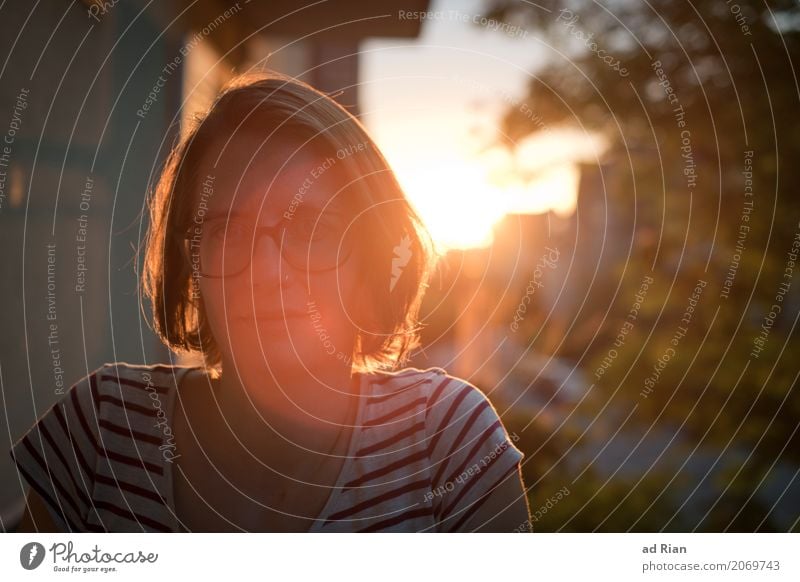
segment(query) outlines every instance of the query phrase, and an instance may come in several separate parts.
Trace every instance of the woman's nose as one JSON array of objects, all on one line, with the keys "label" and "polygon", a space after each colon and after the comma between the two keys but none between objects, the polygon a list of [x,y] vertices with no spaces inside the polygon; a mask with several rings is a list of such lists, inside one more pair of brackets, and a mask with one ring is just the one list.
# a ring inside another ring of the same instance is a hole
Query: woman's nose
[{"label": "woman's nose", "polygon": [[259,284],[267,287],[272,286],[277,287],[280,283],[282,275],[285,275],[288,266],[282,259],[280,251],[280,240],[279,236],[269,236],[265,233],[256,240],[252,250],[251,260],[253,284]]}]

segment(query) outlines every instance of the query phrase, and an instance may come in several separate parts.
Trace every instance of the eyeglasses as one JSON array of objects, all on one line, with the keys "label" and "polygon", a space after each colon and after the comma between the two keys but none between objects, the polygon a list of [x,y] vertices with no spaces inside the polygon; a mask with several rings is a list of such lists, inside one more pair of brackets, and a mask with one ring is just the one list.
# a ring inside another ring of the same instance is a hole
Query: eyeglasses
[{"label": "eyeglasses", "polygon": [[236,276],[246,270],[250,265],[252,255],[262,236],[269,236],[279,248],[282,258],[292,267],[300,270],[317,271],[331,270],[341,265],[349,256],[351,249],[344,220],[334,216],[322,216],[314,217],[301,215],[290,218],[285,217],[275,225],[258,227],[241,219],[229,218],[212,219],[188,230],[184,238],[184,253],[191,265],[202,277],[217,278]]}]

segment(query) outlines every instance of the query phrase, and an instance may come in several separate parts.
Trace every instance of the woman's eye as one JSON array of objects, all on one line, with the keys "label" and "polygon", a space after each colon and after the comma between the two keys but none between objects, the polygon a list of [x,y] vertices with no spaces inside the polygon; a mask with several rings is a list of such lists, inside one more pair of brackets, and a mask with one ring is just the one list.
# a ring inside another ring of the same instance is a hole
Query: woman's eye
[{"label": "woman's eye", "polygon": [[322,220],[313,220],[309,219],[304,221],[300,224],[300,228],[303,235],[310,237],[319,238],[325,235],[328,229],[326,221]]},{"label": "woman's eye", "polygon": [[302,218],[297,218],[290,223],[287,228],[287,234],[290,238],[299,239],[308,239],[318,234],[315,232],[316,222],[314,219]]},{"label": "woman's eye", "polygon": [[292,226],[292,234],[301,238],[318,240],[338,236],[341,231],[341,222],[333,218],[326,218],[310,218],[297,220]]},{"label": "woman's eye", "polygon": [[239,244],[246,240],[247,230],[243,225],[230,222],[226,224],[224,223],[210,226],[210,239],[217,243],[234,244]]}]

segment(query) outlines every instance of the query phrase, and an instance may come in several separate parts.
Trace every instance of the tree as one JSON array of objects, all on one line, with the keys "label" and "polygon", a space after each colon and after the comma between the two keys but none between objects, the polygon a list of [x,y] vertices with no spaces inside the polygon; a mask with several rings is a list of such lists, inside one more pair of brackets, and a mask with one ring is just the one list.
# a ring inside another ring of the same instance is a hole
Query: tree
[{"label": "tree", "polygon": [[[614,348],[616,356],[597,382],[600,388],[581,413],[593,416],[610,397],[623,408],[637,405],[633,419],[643,430],[652,425],[675,430],[679,442],[719,453],[718,462],[731,476],[715,486],[722,497],[709,502],[707,518],[690,526],[703,530],[776,530],[792,526],[774,521],[770,500],[755,494],[762,476],[773,478],[775,466],[800,467],[800,390],[796,385],[800,368],[795,355],[800,352],[796,323],[800,309],[800,264],[795,254],[800,244],[800,209],[794,202],[800,187],[800,86],[794,63],[800,55],[800,13],[795,2],[650,1],[560,2],[547,0],[537,3],[498,1],[489,4],[487,18],[522,25],[565,53],[565,58],[553,51],[550,63],[531,78],[527,101],[537,114],[534,118],[511,106],[504,115],[502,144],[510,148],[544,126],[573,125],[607,136],[610,146],[602,169],[609,212],[627,216],[625,238],[633,247],[632,257],[614,256],[613,287],[622,279],[617,301],[611,301],[605,286],[586,290],[592,299],[574,316],[581,321],[605,320],[597,340],[588,346],[573,344],[570,353],[584,354],[577,363],[592,377]],[[618,347],[613,343],[623,328],[643,276],[650,274],[655,281],[634,323]],[[686,322],[694,290],[705,282]],[[800,508],[793,507],[794,528],[797,532]]]}]

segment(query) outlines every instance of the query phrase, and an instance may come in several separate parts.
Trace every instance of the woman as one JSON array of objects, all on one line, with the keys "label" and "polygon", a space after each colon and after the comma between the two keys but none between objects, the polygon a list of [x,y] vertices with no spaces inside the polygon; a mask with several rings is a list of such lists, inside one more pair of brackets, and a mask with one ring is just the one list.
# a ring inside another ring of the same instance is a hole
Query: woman
[{"label": "woman", "polygon": [[153,309],[154,328],[169,348],[202,354],[203,367],[107,364],[81,380],[13,447],[12,456],[32,488],[22,529],[95,531],[513,531],[530,522],[520,471],[521,452],[514,446],[491,404],[475,387],[438,369],[390,371],[402,364],[418,339],[417,314],[432,264],[431,243],[387,163],[361,124],[336,102],[302,82],[276,74],[241,76],[229,85],[171,153],[151,201],[151,219],[142,282]]}]

